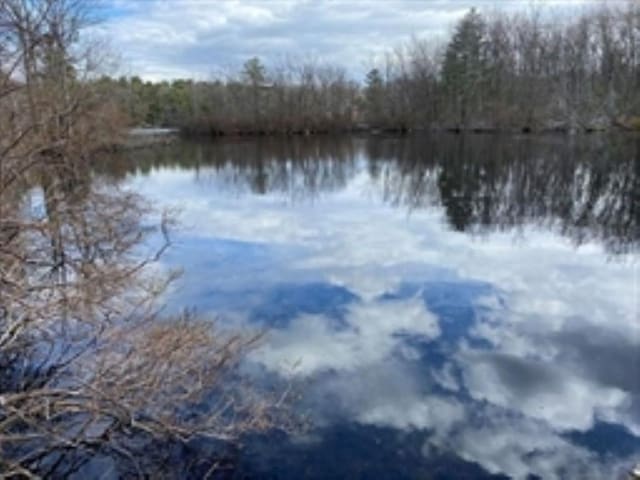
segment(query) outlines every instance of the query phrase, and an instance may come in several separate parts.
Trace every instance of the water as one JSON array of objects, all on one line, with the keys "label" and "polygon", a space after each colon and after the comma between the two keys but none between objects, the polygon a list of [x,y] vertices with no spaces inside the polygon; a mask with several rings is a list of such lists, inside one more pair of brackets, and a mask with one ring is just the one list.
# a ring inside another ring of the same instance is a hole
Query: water
[{"label": "water", "polygon": [[640,239],[640,138],[509,137],[444,135],[425,138],[361,138],[259,139],[202,144],[181,143],[161,149],[135,152],[106,171],[160,206],[179,206],[181,226],[174,234],[174,244],[164,260],[166,268],[181,266],[185,274],[166,299],[170,310],[193,307],[228,324],[267,327],[270,335],[249,361],[263,377],[290,381],[302,395],[295,408],[310,417],[312,427],[302,435],[277,435],[248,442],[232,478],[384,479],[389,478],[534,478],[553,479],[622,478],[640,458],[640,336],[638,243]]}]

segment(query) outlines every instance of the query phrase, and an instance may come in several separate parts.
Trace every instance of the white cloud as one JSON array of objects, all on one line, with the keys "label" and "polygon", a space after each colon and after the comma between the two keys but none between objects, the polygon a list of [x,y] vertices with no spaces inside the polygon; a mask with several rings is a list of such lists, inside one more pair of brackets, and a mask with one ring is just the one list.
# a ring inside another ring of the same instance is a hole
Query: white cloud
[{"label": "white cloud", "polygon": [[515,409],[530,418],[543,420],[552,428],[558,431],[571,430],[586,431],[591,428],[600,412],[611,411],[626,404],[629,395],[618,388],[602,386],[582,377],[560,365],[532,361],[525,358],[508,356],[494,353],[467,352],[461,355],[460,362],[466,387],[475,399],[488,401],[495,405],[508,409]]},{"label": "white cloud", "polygon": [[429,429],[435,431],[435,435],[442,436],[446,435],[454,425],[462,421],[465,416],[464,408],[456,401],[447,401],[434,396],[425,396],[421,397],[404,397],[393,402],[387,403],[381,402],[379,397],[377,404],[363,409],[357,416],[357,420],[365,424],[389,427],[405,430],[414,429]]},{"label": "white cloud", "polygon": [[[106,9],[107,21],[96,29],[100,34],[112,40],[114,48],[123,54],[127,73],[138,74],[148,79],[174,78],[179,77],[206,78],[221,69],[238,66],[249,57],[260,56],[268,63],[273,63],[285,55],[302,56],[312,55],[323,60],[340,64],[356,75],[360,75],[365,65],[392,47],[407,40],[413,35],[431,38],[443,38],[455,22],[472,6],[493,10],[496,6],[507,11],[530,8],[531,1],[507,0],[498,3],[494,1],[450,0],[423,2],[400,0],[367,2],[355,0],[316,2],[304,0],[275,0],[267,2],[255,0],[189,0],[129,2],[111,0],[110,7]],[[538,3],[551,7],[552,11],[574,9],[589,2],[584,0],[547,0]]]},{"label": "white cloud", "polygon": [[606,478],[613,472],[622,470],[606,461],[604,465],[594,454],[583,448],[575,446],[555,433],[544,425],[524,418],[513,418],[502,415],[498,412],[486,416],[491,419],[487,424],[468,426],[447,439],[444,445],[467,460],[476,462],[491,473],[507,475],[516,480],[531,478],[532,475],[549,480],[571,479],[595,480]]},{"label": "white cloud", "polygon": [[[427,311],[420,297],[406,300],[354,304],[349,307],[345,319],[347,328],[337,330],[331,327],[331,322],[321,316],[304,315],[294,320],[289,328],[281,331],[272,331],[267,344],[255,353],[254,358],[270,369],[284,375],[293,375],[297,377],[307,377],[323,371],[355,371],[381,362],[390,357],[393,351],[403,343],[397,335],[405,334],[428,340],[436,338],[440,333],[437,318]],[[298,364],[295,369],[291,370],[291,364]]]}]

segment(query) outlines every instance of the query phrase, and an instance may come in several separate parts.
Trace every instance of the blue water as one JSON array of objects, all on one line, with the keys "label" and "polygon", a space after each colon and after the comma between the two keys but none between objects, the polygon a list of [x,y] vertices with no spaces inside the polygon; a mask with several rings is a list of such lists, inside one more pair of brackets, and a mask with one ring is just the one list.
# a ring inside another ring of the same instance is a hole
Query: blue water
[{"label": "blue water", "polygon": [[276,433],[249,441],[228,474],[232,478],[388,479],[526,478],[559,479],[623,478],[640,457],[640,340],[638,243],[640,154],[637,140],[503,139],[449,136],[426,139],[369,138],[226,141],[213,144],[178,144],[167,149],[142,153],[120,175],[126,186],[148,197],[156,206],[179,207],[180,226],[173,232],[174,243],[163,261],[164,268],[182,267],[184,274],[165,298],[169,311],[190,308],[230,325],[268,329],[266,341],[247,361],[266,376],[293,383],[302,395],[293,408],[309,417],[311,428],[298,434]]}]

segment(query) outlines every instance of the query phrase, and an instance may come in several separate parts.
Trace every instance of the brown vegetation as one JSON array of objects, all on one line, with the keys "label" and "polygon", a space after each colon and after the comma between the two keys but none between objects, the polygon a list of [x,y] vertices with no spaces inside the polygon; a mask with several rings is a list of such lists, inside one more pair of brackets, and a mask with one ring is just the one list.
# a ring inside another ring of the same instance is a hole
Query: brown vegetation
[{"label": "brown vegetation", "polygon": [[123,471],[143,476],[148,465],[136,451],[142,438],[180,442],[199,434],[222,440],[232,440],[248,430],[260,430],[272,425],[274,405],[239,387],[233,368],[260,336],[254,333],[224,334],[208,323],[185,316],[175,320],[157,318],[157,301],[173,274],[161,275],[149,268],[168,245],[166,216],[157,230],[166,239],[160,248],[143,258],[139,250],[149,230],[142,222],[150,210],[140,197],[93,179],[89,168],[103,147],[119,141],[122,115],[90,79],[96,73],[91,49],[77,45],[78,30],[87,19],[86,2],[71,0],[0,0],[0,261],[0,477],[64,476],[97,453],[119,458]]}]

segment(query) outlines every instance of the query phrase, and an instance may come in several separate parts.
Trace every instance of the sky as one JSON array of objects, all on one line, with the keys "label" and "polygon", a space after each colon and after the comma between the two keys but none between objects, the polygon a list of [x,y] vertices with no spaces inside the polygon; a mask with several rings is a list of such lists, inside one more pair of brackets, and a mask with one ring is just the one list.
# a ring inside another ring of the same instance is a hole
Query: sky
[{"label": "sky", "polygon": [[91,32],[108,41],[109,46],[118,56],[119,74],[138,75],[147,80],[158,80],[180,78],[209,79],[237,69],[247,59],[257,55],[269,66],[288,59],[307,59],[341,65],[355,80],[391,49],[414,37],[443,41],[459,19],[472,7],[485,11],[526,11],[536,5],[543,5],[545,10],[555,15],[570,17],[594,2],[589,0],[326,0],[107,0],[101,14],[103,21]]}]

